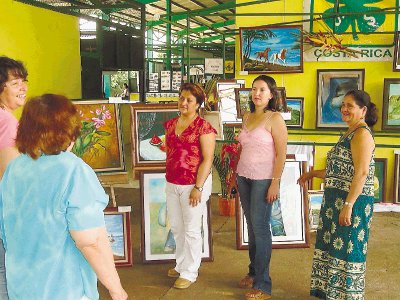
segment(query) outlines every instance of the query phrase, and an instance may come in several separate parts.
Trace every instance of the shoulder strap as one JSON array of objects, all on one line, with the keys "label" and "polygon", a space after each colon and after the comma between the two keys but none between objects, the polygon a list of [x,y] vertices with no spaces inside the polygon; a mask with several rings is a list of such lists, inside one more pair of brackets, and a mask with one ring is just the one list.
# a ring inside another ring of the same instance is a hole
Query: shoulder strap
[{"label": "shoulder strap", "polygon": [[362,125],[364,126],[360,126],[356,128],[350,133],[349,133],[347,137],[351,140],[353,137],[355,133],[358,129],[363,128],[367,129],[372,136],[372,134],[371,130],[368,126]]}]

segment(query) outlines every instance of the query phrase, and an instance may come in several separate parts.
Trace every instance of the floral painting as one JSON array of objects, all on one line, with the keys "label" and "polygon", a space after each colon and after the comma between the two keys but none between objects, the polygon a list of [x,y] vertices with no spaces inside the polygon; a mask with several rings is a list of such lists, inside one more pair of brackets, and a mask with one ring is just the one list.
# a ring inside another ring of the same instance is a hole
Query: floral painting
[{"label": "floral painting", "polygon": [[76,140],[72,152],[81,158],[97,172],[112,171],[119,171],[124,170],[124,163],[121,139],[118,106],[114,104],[111,104],[106,101],[98,100],[100,101],[75,101],[74,103],[77,107],[81,117],[82,127],[80,136]]}]

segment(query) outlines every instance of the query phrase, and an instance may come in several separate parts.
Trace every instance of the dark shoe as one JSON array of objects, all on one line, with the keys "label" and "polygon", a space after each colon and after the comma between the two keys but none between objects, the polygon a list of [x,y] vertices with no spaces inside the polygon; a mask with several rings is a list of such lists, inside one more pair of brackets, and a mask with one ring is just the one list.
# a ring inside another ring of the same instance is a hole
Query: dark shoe
[{"label": "dark shoe", "polygon": [[175,278],[177,278],[181,275],[173,268],[172,268],[168,270],[168,277]]},{"label": "dark shoe", "polygon": [[245,299],[248,300],[264,300],[271,299],[272,297],[271,295],[266,293],[261,290],[257,289],[251,289],[250,291],[245,294]]},{"label": "dark shoe", "polygon": [[248,275],[247,275],[239,281],[239,287],[244,288],[251,288],[253,287],[254,279],[252,276]]},{"label": "dark shoe", "polygon": [[182,278],[179,277],[175,282],[174,284],[174,288],[181,289],[185,289],[189,287],[194,282],[192,282],[189,280]]}]

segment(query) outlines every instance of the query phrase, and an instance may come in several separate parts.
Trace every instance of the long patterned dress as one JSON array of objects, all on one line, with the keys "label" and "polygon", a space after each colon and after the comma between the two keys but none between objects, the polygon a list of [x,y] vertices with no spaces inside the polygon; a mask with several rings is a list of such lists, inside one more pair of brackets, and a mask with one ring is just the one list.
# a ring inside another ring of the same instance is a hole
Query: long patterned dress
[{"label": "long patterned dress", "polygon": [[352,226],[339,226],[339,215],[348,194],[354,174],[354,168],[350,144],[356,130],[347,136],[343,136],[333,148],[328,152],[324,196],[321,208],[314,255],[312,269],[310,295],[323,299],[338,299],[355,300],[364,299],[365,278],[367,245],[372,217],[374,198],[374,153],[369,166],[369,173],[361,193],[354,204],[352,212]]}]

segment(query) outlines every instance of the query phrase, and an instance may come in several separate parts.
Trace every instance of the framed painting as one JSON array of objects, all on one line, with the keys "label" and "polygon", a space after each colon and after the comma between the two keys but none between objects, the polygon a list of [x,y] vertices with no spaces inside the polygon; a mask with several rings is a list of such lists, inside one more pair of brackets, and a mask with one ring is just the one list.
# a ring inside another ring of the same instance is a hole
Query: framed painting
[{"label": "framed painting", "polygon": [[374,184],[374,202],[385,202],[386,196],[385,192],[386,188],[386,180],[387,162],[387,158],[375,158],[375,163]]},{"label": "framed painting", "polygon": [[[297,180],[304,171],[305,173],[306,162],[295,160],[294,155],[288,155],[281,178],[280,193],[280,199],[273,203],[271,219],[271,227],[273,248],[286,248],[309,247],[308,203],[307,190],[297,184]],[[240,204],[238,200],[236,210],[236,227],[237,249],[248,249],[248,239],[247,222]]]},{"label": "framed painting", "polygon": [[319,69],[317,72],[317,78],[318,82],[317,87],[317,109],[316,128],[347,128],[347,124],[343,122],[340,109],[344,96],[348,91],[356,89],[363,90],[364,88],[364,79],[365,69]]},{"label": "framed painting", "polygon": [[400,78],[394,78],[390,79],[385,77],[384,82],[383,102],[382,123],[382,130],[393,130],[400,131]]},{"label": "framed painting", "polygon": [[319,218],[321,206],[322,204],[324,191],[322,190],[309,190],[308,192],[309,212],[309,217],[310,231],[316,231],[318,227],[319,222]]},{"label": "framed painting", "polygon": [[303,126],[304,108],[304,98],[302,97],[289,97],[286,99],[287,109],[290,114],[290,118],[289,120],[285,120],[287,127],[300,128],[304,127]]},{"label": "framed painting", "polygon": [[394,203],[400,203],[400,154],[395,154],[395,158],[394,173],[395,171],[394,178]]},{"label": "framed painting", "polygon": [[251,94],[252,88],[235,88],[235,95],[237,114],[237,118],[242,118],[245,112],[250,111],[250,106],[249,106],[251,99]]},{"label": "framed painting", "polygon": [[204,113],[203,118],[209,122],[217,132],[216,137],[217,140],[219,140],[223,139],[223,132],[222,125],[221,116],[219,111],[204,111]]},{"label": "framed painting", "polygon": [[229,123],[228,122],[223,124],[223,128],[224,140],[233,141],[233,140],[237,140],[237,137],[240,132],[240,131],[242,128],[242,124],[241,122]]},{"label": "framed painting", "polygon": [[273,26],[243,27],[239,28],[240,40],[241,70],[250,73],[299,73],[303,72],[303,55],[302,28],[301,24],[291,26]]},{"label": "framed painting", "polygon": [[131,104],[132,146],[133,163],[136,169],[140,169],[142,167],[164,167],[166,159],[165,138],[165,131],[163,125],[167,120],[177,117],[179,112],[177,103],[157,104],[141,104]]},{"label": "framed painting", "polygon": [[109,103],[107,100],[93,100],[85,101],[73,101],[77,108],[81,116],[82,128],[80,136],[76,140],[72,152],[82,159],[97,172],[102,172],[123,171],[125,168],[123,153],[122,138],[120,127],[120,117],[118,105]]},{"label": "framed painting", "polygon": [[[144,263],[157,263],[170,262],[175,259],[175,241],[170,227],[167,213],[165,189],[166,185],[165,172],[143,171],[140,176],[140,184],[142,205],[141,248],[141,252]],[[203,214],[202,227],[203,244],[202,257],[202,261],[213,261],[212,240],[212,235],[210,217],[210,203],[208,201]]]},{"label": "framed painting", "polygon": [[394,48],[393,67],[393,71],[398,72],[400,72],[400,35],[400,31],[397,31],[395,34]]},{"label": "framed painting", "polygon": [[130,216],[130,212],[126,211],[120,212],[116,206],[111,208],[106,208],[104,212],[105,224],[108,236],[110,242],[114,257],[114,261],[116,266],[132,266],[133,263],[132,258],[132,253]]},{"label": "framed painting", "polygon": [[222,122],[229,122],[236,121],[238,116],[237,113],[235,94],[235,88],[241,88],[242,84],[233,79],[234,80],[219,80],[217,83],[217,93],[219,101],[219,110],[221,114],[221,118]]}]

